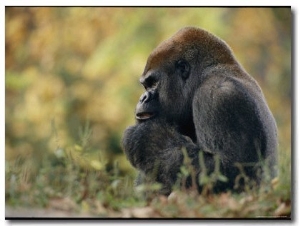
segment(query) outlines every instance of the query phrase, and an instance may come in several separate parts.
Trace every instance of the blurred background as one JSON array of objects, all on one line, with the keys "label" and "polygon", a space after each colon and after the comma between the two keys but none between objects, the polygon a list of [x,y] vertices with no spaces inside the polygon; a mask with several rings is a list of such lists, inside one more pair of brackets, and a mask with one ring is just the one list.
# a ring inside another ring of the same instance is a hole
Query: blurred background
[{"label": "blurred background", "polygon": [[61,7],[5,7],[5,154],[6,164],[6,189],[11,189],[11,184],[19,178],[18,172],[22,171],[23,182],[28,182],[31,174],[36,176],[44,161],[51,161],[49,168],[56,167],[58,160],[66,156],[72,157],[72,161],[84,168],[99,170],[114,170],[117,162],[120,173],[134,175],[134,170],[125,158],[120,145],[122,134],[127,126],[134,124],[134,107],[144,88],[139,84],[139,77],[143,71],[148,55],[160,42],[168,38],[182,27],[191,25],[203,28],[218,36],[229,44],[237,58],[244,67],[258,82],[262,88],[270,108],[276,119],[279,130],[279,152],[285,152],[290,159],[291,147],[291,113],[292,87],[291,56],[292,15],[290,8],[158,8]]}]

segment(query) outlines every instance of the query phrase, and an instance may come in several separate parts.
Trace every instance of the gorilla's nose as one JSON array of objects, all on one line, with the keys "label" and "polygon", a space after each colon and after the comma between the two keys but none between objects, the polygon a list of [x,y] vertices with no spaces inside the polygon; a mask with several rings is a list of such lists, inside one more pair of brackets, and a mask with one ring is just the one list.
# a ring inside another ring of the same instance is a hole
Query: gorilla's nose
[{"label": "gorilla's nose", "polygon": [[145,92],[140,98],[140,100],[139,100],[141,103],[148,102],[150,98],[150,94],[147,92]]},{"label": "gorilla's nose", "polygon": [[153,93],[149,91],[146,92],[141,96],[139,101],[141,102],[139,103],[146,103],[150,101],[153,97]]}]

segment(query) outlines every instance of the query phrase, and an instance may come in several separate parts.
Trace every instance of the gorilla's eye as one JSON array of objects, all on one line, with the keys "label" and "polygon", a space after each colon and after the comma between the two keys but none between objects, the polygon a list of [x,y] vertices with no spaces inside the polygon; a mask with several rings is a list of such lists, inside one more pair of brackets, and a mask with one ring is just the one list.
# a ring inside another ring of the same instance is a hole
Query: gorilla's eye
[{"label": "gorilla's eye", "polygon": [[187,61],[184,60],[180,60],[176,62],[175,67],[176,67],[176,71],[178,71],[178,72],[183,79],[187,79],[189,77],[190,67],[190,66]]},{"label": "gorilla's eye", "polygon": [[148,76],[147,78],[142,80],[141,82],[144,87],[147,91],[149,89],[153,89],[157,88],[158,83],[157,79],[156,79],[152,76]]}]

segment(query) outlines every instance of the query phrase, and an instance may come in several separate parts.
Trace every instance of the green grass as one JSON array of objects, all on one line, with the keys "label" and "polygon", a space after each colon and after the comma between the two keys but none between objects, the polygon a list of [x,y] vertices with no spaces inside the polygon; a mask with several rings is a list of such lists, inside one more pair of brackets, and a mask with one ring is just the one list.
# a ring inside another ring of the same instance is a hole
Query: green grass
[{"label": "green grass", "polygon": [[[229,192],[217,194],[213,194],[211,190],[214,183],[219,180],[224,181],[225,177],[221,175],[217,164],[214,172],[210,175],[202,175],[199,182],[205,186],[200,196],[193,188],[187,191],[176,186],[173,193],[167,198],[155,195],[155,191],[160,188],[159,184],[145,185],[134,188],[134,175],[120,170],[118,160],[108,167],[108,160],[101,156],[98,151],[91,149],[88,144],[91,132],[88,124],[80,131],[80,143],[65,149],[59,148],[52,153],[46,152],[41,152],[25,157],[19,157],[6,162],[5,169],[5,191],[6,205],[15,207],[59,209],[80,213],[87,213],[92,216],[99,217],[132,217],[187,218],[291,218],[291,161],[290,154],[286,151],[279,151],[279,176],[271,182],[267,180],[263,181],[260,187],[247,188],[243,193],[233,193]],[[185,180],[192,171],[189,166],[187,157],[184,159],[186,167],[181,167],[181,179]],[[204,160],[200,156],[200,161]]]},{"label": "green grass", "polygon": [[[282,151],[280,155],[281,163],[279,169],[279,177],[271,183],[263,184],[260,188],[250,189],[242,193],[228,193],[214,194],[210,193],[199,195],[192,191],[183,191],[177,190],[168,198],[160,196],[154,196],[149,199],[145,199],[142,194],[146,188],[135,190],[133,184],[134,178],[130,175],[125,175],[120,171],[116,162],[111,170],[107,170],[104,159],[93,160],[93,164],[87,165],[92,162],[86,153],[78,146],[68,152],[61,149],[58,153],[44,154],[37,165],[37,159],[29,158],[19,158],[12,161],[6,162],[6,182],[5,186],[6,204],[12,206],[35,207],[44,208],[59,207],[71,211],[88,213],[94,216],[105,217],[134,217],[193,218],[273,218],[281,217],[286,218],[291,216],[291,181],[290,160],[288,154]],[[147,188],[155,190],[155,186]]]}]

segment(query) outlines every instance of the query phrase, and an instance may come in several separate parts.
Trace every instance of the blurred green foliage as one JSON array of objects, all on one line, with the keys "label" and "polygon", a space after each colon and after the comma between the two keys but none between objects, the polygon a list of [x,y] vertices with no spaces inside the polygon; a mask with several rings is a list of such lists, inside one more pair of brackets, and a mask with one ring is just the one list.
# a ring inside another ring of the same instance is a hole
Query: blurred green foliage
[{"label": "blurred green foliage", "polygon": [[[45,154],[56,156],[60,152],[74,156],[79,152],[83,154],[71,159],[81,165],[82,156],[86,157],[89,167],[102,173],[102,168],[113,169],[117,159],[121,172],[133,174],[133,169],[125,158],[120,145],[122,134],[125,128],[134,123],[134,107],[143,90],[138,81],[151,50],[182,27],[191,25],[201,27],[215,34],[227,42],[233,50],[237,58],[245,68],[260,84],[278,124],[279,131],[280,151],[288,152],[290,157],[291,143],[291,99],[292,95],[291,56],[291,8],[155,8],[63,7],[5,7],[5,134],[6,162],[9,167],[25,157],[31,160],[31,169],[45,161]],[[8,181],[13,179],[6,177]]]}]

